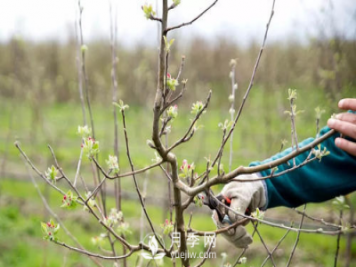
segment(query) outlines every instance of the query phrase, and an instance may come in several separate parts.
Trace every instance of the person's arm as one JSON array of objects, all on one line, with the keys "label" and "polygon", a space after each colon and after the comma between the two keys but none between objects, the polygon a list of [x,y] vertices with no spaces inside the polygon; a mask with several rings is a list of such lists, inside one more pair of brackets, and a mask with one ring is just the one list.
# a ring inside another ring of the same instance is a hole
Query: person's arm
[{"label": "person's arm", "polygon": [[[343,195],[356,190],[356,99],[344,99],[339,102],[339,108],[353,110],[353,112],[341,114],[337,115],[337,120],[330,119],[327,125],[331,128],[326,127],[321,130],[322,135],[332,128],[339,132],[321,143],[321,150],[325,147],[331,153],[320,160],[315,160],[297,169],[284,174],[280,176],[261,181],[249,182],[232,182],[226,185],[221,193],[232,200],[230,207],[234,210],[242,212],[247,208],[252,211],[259,207],[263,209],[281,206],[295,207],[308,202],[321,202],[330,199],[339,195]],[[242,225],[236,231],[224,233],[228,239],[238,247],[246,247],[253,241]],[[291,148],[272,157],[262,162],[255,162],[250,164],[255,166],[276,159],[280,158],[291,152]],[[279,173],[294,166],[292,159],[288,163],[280,165],[275,173]],[[305,152],[295,158],[297,166],[304,161],[308,156],[310,152]],[[217,216],[212,216],[218,228],[226,226],[226,223],[219,222]],[[234,222],[240,218],[233,212],[229,211],[230,220]],[[315,139],[310,138],[301,142],[300,146],[304,146]],[[260,176],[267,176],[271,174],[271,169],[258,174]],[[239,176],[249,179],[258,177],[256,174]],[[342,138],[339,133],[343,134]]]},{"label": "person's arm", "polygon": [[[265,180],[268,196],[267,204],[265,208],[270,208],[279,206],[296,207],[302,204],[310,202],[321,202],[333,198],[337,196],[346,194],[356,190],[356,157],[351,155],[335,146],[335,139],[341,135],[338,133],[321,143],[321,150],[325,147],[331,153],[320,160],[315,160],[298,169],[292,171],[280,176]],[[290,148],[262,162],[254,162],[250,164],[256,166],[282,157],[290,153]],[[279,166],[276,174],[292,167],[293,167],[293,159],[287,163]],[[310,152],[308,151],[296,157],[295,161],[297,165],[301,164],[308,156]],[[301,148],[314,140],[313,138],[309,138],[299,144]],[[260,173],[263,177],[271,174],[271,170],[267,170]],[[326,127],[321,130],[321,135],[330,130],[330,128]],[[351,137],[348,141],[355,142]]]}]

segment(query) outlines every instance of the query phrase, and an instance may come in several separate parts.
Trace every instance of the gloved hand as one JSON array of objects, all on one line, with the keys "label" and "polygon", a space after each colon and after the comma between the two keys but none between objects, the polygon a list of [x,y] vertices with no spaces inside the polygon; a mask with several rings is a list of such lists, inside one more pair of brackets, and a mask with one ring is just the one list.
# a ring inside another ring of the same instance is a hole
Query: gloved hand
[{"label": "gloved hand", "polygon": [[[256,181],[254,182],[230,182],[229,184],[225,185],[221,193],[224,196],[232,200],[231,201],[230,208],[238,212],[239,213],[244,214],[247,208],[250,212],[254,212],[257,208],[261,208],[265,206],[267,201],[266,196],[266,192],[262,181]],[[252,242],[252,238],[250,234],[248,234],[244,226],[240,225],[235,229],[231,229],[224,233],[225,238],[239,248],[247,248]],[[218,216],[215,210],[212,217],[214,222],[220,230],[220,228],[228,227],[231,224],[219,222]],[[242,216],[236,214],[229,209],[228,214],[232,223],[243,218]],[[237,177],[245,179],[243,178],[249,179],[258,177],[255,173],[250,175],[242,175]]]}]

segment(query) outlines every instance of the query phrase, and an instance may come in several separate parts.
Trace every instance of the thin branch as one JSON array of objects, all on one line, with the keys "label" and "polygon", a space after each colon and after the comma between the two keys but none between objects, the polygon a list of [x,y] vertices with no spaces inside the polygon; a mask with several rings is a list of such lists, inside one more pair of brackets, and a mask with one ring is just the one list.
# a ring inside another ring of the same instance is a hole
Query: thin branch
[{"label": "thin branch", "polygon": [[[163,107],[161,111],[161,114],[164,114],[163,113],[166,109],[167,108],[175,102],[182,97],[186,89],[186,86],[187,80],[184,80],[182,81],[183,87],[178,95],[172,100],[170,99],[173,93],[173,91],[168,89],[168,93],[165,99]],[[176,80],[179,81],[179,79],[182,73],[184,67],[185,61],[185,56],[182,56],[181,61],[180,67],[177,75]],[[168,56],[167,54],[166,66],[168,66]],[[167,76],[167,73],[166,74]]]},{"label": "thin branch", "polygon": [[[86,56],[86,49],[84,46],[84,40],[82,26],[82,14],[84,9],[82,5],[80,0],[78,0],[79,16],[79,31],[80,35],[81,55],[81,73],[84,80],[84,88],[86,100],[87,108],[88,108],[92,133],[94,139],[96,138],[95,131],[93,115],[91,107],[89,92],[88,77],[86,71],[86,60],[85,62]],[[105,214],[106,212],[106,199],[105,192],[106,191],[102,190],[100,191],[101,195],[101,199],[104,211]],[[97,177],[100,184],[100,173],[97,169]],[[98,155],[96,155],[96,159],[98,159]],[[94,183],[95,181],[95,176],[94,178]]]},{"label": "thin branch", "polygon": [[[235,111],[235,92],[237,88],[235,88],[235,83],[236,85],[235,78],[236,64],[236,60],[234,61],[232,60],[230,76],[231,76],[231,104],[230,109],[231,121],[235,120],[234,119],[234,113],[231,111]],[[231,134],[230,144],[229,167],[229,172],[231,171],[233,155],[233,131]],[[230,97],[229,98],[230,100]]]},{"label": "thin branch", "polygon": [[[154,228],[151,220],[147,212],[143,198],[139,188],[138,185],[135,174],[132,175],[134,182],[135,186],[142,208],[143,209],[152,231],[154,234],[158,242],[164,250],[166,252],[167,252],[166,248],[158,237]],[[126,123],[125,112],[122,108],[121,112],[123,121],[124,138],[125,136],[126,151],[127,157],[129,161],[132,173],[134,173],[135,172],[133,163],[131,157],[130,153],[128,136],[127,132]]]},{"label": "thin branch", "polygon": [[[47,211],[51,214],[61,227],[68,237],[70,237],[77,245],[80,249],[84,249],[84,248],[79,242],[75,236],[71,233],[58,216],[51,208],[48,204],[47,200],[46,200],[38,186],[38,185],[35,179],[30,171],[29,172],[28,166],[26,163],[26,167],[29,175],[34,186],[44,205]],[[98,266],[103,267],[103,265],[94,258],[92,257],[88,257]]]},{"label": "thin branch", "polygon": [[[218,161],[218,168],[217,166],[218,172],[218,176],[220,176],[220,173],[221,161],[223,154],[224,150],[223,148],[220,152],[219,158]],[[206,174],[207,172],[206,178],[208,181],[210,170],[209,166],[207,166],[207,169]],[[226,133],[226,129],[223,129],[222,143],[224,141]],[[204,180],[205,179],[201,180],[204,181]],[[208,163],[209,165],[209,162]]]},{"label": "thin branch", "polygon": [[162,19],[154,16],[151,14],[149,18],[150,20],[157,21],[161,23],[162,23]]},{"label": "thin branch", "polygon": [[180,24],[181,25],[174,26],[166,29],[164,32],[167,33],[170,31],[181,28],[185,26],[191,25],[192,24],[201,17],[215,5],[218,1],[219,0],[215,0],[212,4],[197,16],[195,18],[188,22]]},{"label": "thin branch", "polygon": [[31,167],[43,180],[57,191],[62,195],[65,195],[65,192],[63,191],[55,185],[48,180],[34,165],[25,153],[20,147],[19,143],[17,142],[15,142],[15,145],[22,155],[26,161]]},{"label": "thin branch", "polygon": [[203,107],[197,114],[191,123],[188,129],[184,135],[184,136],[174,143],[171,147],[167,149],[167,153],[174,149],[174,148],[187,141],[190,139],[189,134],[191,134],[195,132],[191,130],[194,128],[195,124],[197,121],[207,108],[211,99],[212,91],[209,91],[209,93],[205,103]]},{"label": "thin branch", "polygon": [[[244,255],[248,248],[249,247],[243,249],[243,250],[238,257],[233,265],[233,267],[236,267],[237,264],[241,264],[240,260],[243,255]],[[252,238],[253,238],[256,232],[256,231],[255,227],[252,234]]]},{"label": "thin branch", "polygon": [[275,169],[273,169],[270,175],[266,176],[259,177],[255,178],[249,178],[243,179],[245,178],[235,178],[229,181],[248,182],[259,181],[273,178],[278,177],[295,170],[298,169],[311,162],[318,159],[319,158],[313,157],[315,158],[307,159],[298,165],[297,165],[285,170],[278,173],[275,173]]},{"label": "thin branch", "polygon": [[74,190],[78,197],[81,197],[81,195],[79,191],[77,189],[71,182],[65,174],[61,167],[59,165],[58,161],[52,148],[49,144],[48,147],[50,151],[55,162],[55,165],[56,167],[59,171],[63,177],[72,189]]},{"label": "thin branch", "polygon": [[[223,146],[225,146],[226,143],[230,137],[235,128],[236,124],[239,119],[246,101],[254,83],[254,79],[258,68],[261,57],[264,50],[268,34],[270,24],[273,17],[274,13],[275,0],[273,0],[270,16],[267,24],[265,33],[261,48],[257,57],[253,71],[248,88],[247,89],[241,104],[234,121],[233,125],[230,130],[225,139]],[[215,165],[218,158],[218,155],[220,155],[220,150],[222,150],[222,147],[220,147],[219,151],[212,165],[212,167]]]},{"label": "thin branch", "polygon": [[141,169],[137,170],[133,172],[129,172],[122,174],[118,174],[114,176],[111,176],[107,173],[105,171],[95,158],[93,158],[93,160],[95,164],[106,178],[110,179],[114,179],[127,177],[138,174],[146,172],[146,171],[159,166],[163,163],[164,163],[164,161],[160,161],[154,164]]},{"label": "thin branch", "polygon": [[[205,255],[209,255],[210,252],[215,242],[216,238],[216,235],[214,238],[214,242],[210,242],[210,247],[209,245],[207,252],[206,250]],[[200,267],[203,266],[203,265],[207,259],[209,257],[203,257],[203,259],[200,263],[196,265],[196,267]]]},{"label": "thin branch", "polygon": [[[340,245],[340,241],[341,233],[339,233],[337,237],[336,250],[334,260],[334,267],[337,267],[338,256],[339,254]],[[339,223],[341,226],[342,222],[343,212],[344,211],[340,210]]]},{"label": "thin branch", "polygon": [[[111,72],[112,102],[115,103],[117,102],[117,93],[118,89],[117,72],[117,65],[118,61],[116,49],[117,43],[117,8],[115,9],[115,13],[113,16],[112,5],[112,1],[109,2],[110,24],[110,36],[111,58]],[[118,124],[117,111],[115,105],[112,106],[114,125],[114,142],[113,147],[114,153],[117,158],[119,163],[119,149],[118,128]],[[116,180],[115,183],[115,196],[117,209],[121,211],[121,180]]]},{"label": "thin branch", "polygon": [[171,122],[172,117],[168,117],[164,119],[161,130],[159,134],[160,138],[164,133],[165,135],[165,129],[167,125],[169,122],[170,120]]},{"label": "thin branch", "polygon": [[168,99],[168,102],[165,104],[160,113],[162,115],[165,110],[170,106],[176,102],[183,96],[186,89],[186,82],[184,82],[183,85],[183,87],[179,94],[173,99],[172,100]]},{"label": "thin branch", "polygon": [[[87,121],[86,116],[84,99],[83,92],[83,86],[82,65],[82,59],[80,55],[80,52],[81,48],[79,44],[80,43],[78,33],[78,24],[82,25],[81,24],[81,23],[82,22],[78,23],[76,15],[75,27],[76,43],[76,60],[78,75],[78,82],[79,86],[78,87],[80,100],[81,104],[83,120],[83,125],[87,125]],[[80,1],[78,1],[79,9],[79,19],[81,22],[81,17],[82,13],[81,8]],[[81,35],[82,37],[82,32]]]},{"label": "thin branch", "polygon": [[[287,265],[287,267],[289,266],[291,262],[295,252],[297,246],[299,241],[300,235],[300,231],[297,234],[297,238],[295,242],[294,246],[291,252]],[[299,227],[300,230],[301,228],[302,228],[305,216],[305,212],[306,208],[307,205],[305,204],[303,209],[303,213]]]},{"label": "thin branch", "polygon": [[[287,236],[289,234],[290,230],[287,230],[287,231],[282,237],[277,244],[273,250],[272,249],[271,255],[273,255],[273,254],[278,248],[282,242]],[[270,257],[270,256],[269,254],[263,262],[261,266],[262,267],[267,263],[267,261]],[[291,226],[292,228],[293,223]]]},{"label": "thin branch", "polygon": [[[343,230],[328,231],[324,231],[322,228],[316,229],[299,229],[291,227],[286,226],[282,224],[279,224],[268,221],[261,219],[256,218],[236,211],[236,210],[232,209],[213,195],[211,195],[216,201],[226,209],[237,215],[241,216],[241,217],[250,219],[253,222],[257,222],[274,227],[278,227],[277,228],[289,230],[295,232],[300,232],[312,234],[312,233],[317,234],[333,235],[337,235],[340,233],[345,233],[345,231]],[[356,232],[356,226],[351,226],[350,229],[355,229],[355,231],[350,231],[352,232]]]},{"label": "thin branch", "polygon": [[[215,177],[204,183],[192,188],[189,187],[180,181],[179,181],[174,185],[181,190],[188,195],[192,196],[197,194],[201,192],[206,188],[210,187],[217,184],[226,183],[230,180],[235,179],[236,181],[238,175],[245,174],[250,174],[259,172],[276,167],[305,152],[311,149],[328,138],[335,134],[335,130],[331,130],[322,136],[316,139],[312,142],[296,151],[294,151],[287,155],[283,157],[273,161],[260,165],[256,166],[248,167],[241,166],[231,172],[226,174],[221,177]],[[248,181],[246,180],[240,180],[243,181]]]},{"label": "thin branch", "polygon": [[88,202],[91,198],[97,194],[98,190],[100,190],[100,189],[106,180],[106,177],[104,177],[104,178],[100,183],[92,192],[87,198],[88,199],[84,202],[87,203],[88,203]]},{"label": "thin branch", "polygon": [[188,233],[193,233],[198,236],[203,236],[207,234],[214,234],[218,235],[226,232],[231,229],[235,229],[237,226],[246,224],[249,220],[248,218],[244,218],[242,219],[237,221],[230,225],[226,227],[222,228],[212,231],[202,231],[196,230],[189,228],[187,230]]},{"label": "thin branch", "polygon": [[253,223],[252,223],[254,228],[256,231],[256,232],[258,235],[261,241],[261,242],[263,245],[268,254],[268,255],[270,258],[273,265],[274,266],[276,266],[274,261],[272,253],[270,252],[266,244],[265,243],[263,238],[257,228],[257,224]]},{"label": "thin branch", "polygon": [[[107,226],[98,216],[94,211],[91,206],[87,204],[83,198],[70,181],[64,174],[63,177],[71,187],[77,194],[80,201],[77,202],[80,204],[85,204],[91,214],[97,219],[99,223],[122,243],[129,249],[133,247],[125,240],[116,234],[111,227]],[[64,192],[49,181],[32,163],[25,153],[23,152],[18,143],[15,143],[15,145],[18,149],[24,158],[29,164],[34,171],[51,186],[63,195],[65,195],[65,192]],[[49,147],[54,158],[56,162],[56,157],[55,158],[54,153],[51,147],[49,145]],[[142,245],[142,249],[149,250],[150,249],[146,246]],[[58,167],[57,167],[60,171],[62,170]],[[56,164],[58,166],[58,161]],[[99,211],[99,207],[97,206],[97,207]],[[79,202],[82,201],[83,203]],[[162,252],[162,250],[159,251]]]},{"label": "thin branch", "polygon": [[180,80],[179,79],[183,71],[185,63],[185,57],[184,54],[181,58],[181,62],[179,70],[177,75],[176,80]]},{"label": "thin branch", "polygon": [[85,60],[85,55],[84,42],[82,26],[82,19],[83,7],[80,0],[78,0],[79,16],[79,27],[81,55],[81,74],[84,79],[84,89],[86,97],[86,102],[88,109],[90,117],[91,126],[93,135],[94,140],[95,138],[95,133],[93,117],[90,102],[88,84],[88,78],[86,73]]},{"label": "thin branch", "polygon": [[78,252],[85,255],[92,257],[94,257],[107,260],[117,260],[126,258],[132,255],[134,252],[139,250],[140,248],[139,246],[133,247],[127,254],[120,256],[106,256],[90,252],[86,250],[74,247],[71,246],[59,241],[53,241],[55,244],[60,245],[73,251]]},{"label": "thin branch", "polygon": [[303,215],[307,218],[311,220],[322,224],[329,227],[333,227],[339,229],[340,227],[340,225],[338,225],[328,222],[324,221],[324,219],[315,218],[315,217],[309,215],[302,211],[300,211],[296,209],[294,209],[295,212],[301,215]]},{"label": "thin branch", "polygon": [[172,179],[170,175],[166,169],[161,165],[160,166],[161,170],[164,172],[169,181],[172,181]]},{"label": "thin branch", "polygon": [[81,148],[80,154],[77,166],[76,174],[74,179],[73,186],[76,187],[78,176],[80,175],[80,171],[82,159],[83,152],[83,148]]}]

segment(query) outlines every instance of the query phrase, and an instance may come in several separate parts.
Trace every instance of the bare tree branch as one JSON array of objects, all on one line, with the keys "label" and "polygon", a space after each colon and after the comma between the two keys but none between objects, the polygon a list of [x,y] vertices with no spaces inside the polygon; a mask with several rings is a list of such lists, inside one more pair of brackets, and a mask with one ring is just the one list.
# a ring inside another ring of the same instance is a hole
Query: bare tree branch
[{"label": "bare tree branch", "polygon": [[264,38],[258,55],[256,61],[250,81],[249,85],[246,91],[243,99],[241,104],[234,121],[233,125],[230,130],[225,139],[225,141],[218,151],[216,158],[213,162],[212,167],[215,165],[218,158],[218,155],[220,155],[220,151],[226,143],[230,137],[235,128],[236,124],[239,119],[248,96],[252,88],[254,81],[255,75],[256,75],[260,60],[265,47],[269,29],[274,13],[275,0],[273,0],[271,11],[268,23],[267,22]]},{"label": "bare tree branch", "polygon": [[[339,254],[340,245],[340,241],[341,233],[339,233],[337,237],[336,248],[336,250],[334,260],[334,267],[337,267],[338,256]],[[340,226],[342,224],[343,210],[340,210],[339,221]]]},{"label": "bare tree branch", "polygon": [[181,28],[185,26],[191,25],[192,24],[201,17],[215,5],[218,1],[219,0],[215,0],[212,4],[197,16],[193,19],[191,21],[184,23],[183,23],[179,25],[168,28],[165,31],[165,33],[168,33],[170,31]]},{"label": "bare tree branch", "polygon": [[105,171],[95,158],[93,158],[93,160],[95,164],[106,178],[110,179],[114,179],[127,177],[138,174],[143,173],[153,168],[160,166],[165,161],[161,161],[154,164],[141,169],[137,170],[134,172],[128,172],[123,174],[119,174],[112,176],[111,176],[107,173]]},{"label": "bare tree branch", "polygon": [[[167,149],[167,153],[168,152],[174,149],[174,148],[187,141],[190,139],[189,134],[192,134],[192,129],[194,128],[195,124],[199,119],[200,117],[204,112],[207,108],[211,99],[212,91],[210,91],[207,98],[205,103],[203,107],[197,114],[191,123],[188,129],[184,135],[184,136],[174,143],[171,147]],[[193,132],[194,134],[194,129]]]},{"label": "bare tree branch", "polygon": [[[132,175],[134,182],[135,186],[142,208],[143,209],[146,216],[147,221],[148,221],[152,231],[154,234],[158,242],[164,250],[166,253],[167,251],[165,247],[162,243],[157,234],[155,230],[151,220],[147,212],[143,198],[139,188],[138,185],[135,174]],[[127,157],[129,161],[131,168],[133,174],[135,171],[133,163],[131,158],[129,146],[129,142],[127,132],[125,114],[125,112],[122,108],[121,112],[123,121],[123,127],[125,139]]]},{"label": "bare tree branch", "polygon": [[[231,172],[226,174],[221,177],[215,177],[193,188],[189,187],[180,181],[177,181],[176,186],[186,194],[191,196],[196,195],[204,190],[204,189],[220,183],[226,183],[232,179],[237,180],[236,176],[243,174],[250,174],[259,172],[276,167],[311,149],[319,144],[336,133],[333,129],[329,131],[322,136],[316,139],[312,142],[296,151],[294,151],[287,155],[283,157],[265,164],[260,165],[256,166],[248,167],[241,166]],[[241,181],[248,181],[246,180],[238,180]]]},{"label": "bare tree branch", "polygon": [[[288,260],[287,267],[290,265],[295,252],[297,246],[299,241],[300,235],[300,230],[297,234],[297,237],[293,248],[291,252],[290,256]],[[305,212],[306,208],[307,205],[305,203],[303,210],[303,214],[300,222],[299,229],[302,229],[303,224],[305,216]]]},{"label": "bare tree branch", "polygon": [[[282,242],[287,236],[289,234],[290,230],[287,230],[287,231],[282,237],[277,244],[273,250],[272,249],[271,255],[273,255],[273,254],[278,248]],[[261,266],[262,267],[267,263],[267,261],[270,257],[270,255],[268,255],[266,259],[263,262]],[[292,225],[291,226],[292,228]]]}]

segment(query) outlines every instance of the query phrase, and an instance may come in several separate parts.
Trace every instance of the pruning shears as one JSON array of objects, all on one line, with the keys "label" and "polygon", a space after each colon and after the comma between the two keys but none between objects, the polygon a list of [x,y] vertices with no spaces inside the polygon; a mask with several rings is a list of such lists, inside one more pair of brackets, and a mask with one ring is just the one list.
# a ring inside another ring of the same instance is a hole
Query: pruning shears
[{"label": "pruning shears", "polygon": [[214,197],[213,191],[210,189],[205,189],[203,193],[198,194],[198,198],[201,200],[204,205],[208,206],[211,210],[215,210],[217,213],[220,222],[232,224],[232,223],[229,216],[228,215],[228,210],[224,205],[230,207],[231,201],[231,199],[221,194],[219,194]]},{"label": "pruning shears", "polygon": [[[220,193],[214,197],[213,191],[210,189],[205,189],[202,193],[198,194],[198,198],[201,200],[204,205],[208,206],[211,210],[215,210],[217,213],[220,222],[225,223],[232,224],[232,222],[228,214],[229,209],[228,209],[224,206],[230,207],[231,203],[231,199],[225,196]],[[250,213],[249,209],[246,209],[245,213],[246,215],[250,215]]]}]

